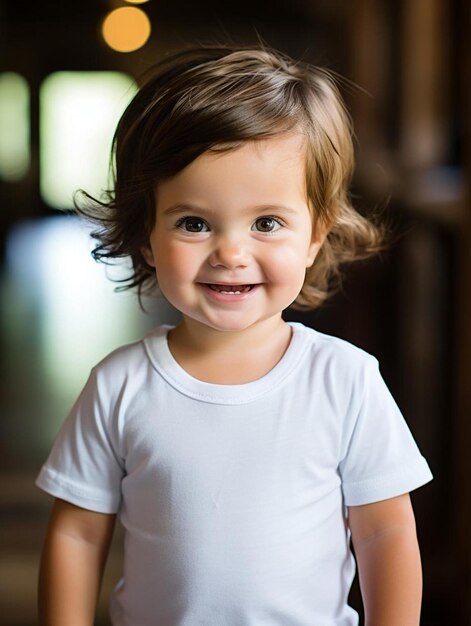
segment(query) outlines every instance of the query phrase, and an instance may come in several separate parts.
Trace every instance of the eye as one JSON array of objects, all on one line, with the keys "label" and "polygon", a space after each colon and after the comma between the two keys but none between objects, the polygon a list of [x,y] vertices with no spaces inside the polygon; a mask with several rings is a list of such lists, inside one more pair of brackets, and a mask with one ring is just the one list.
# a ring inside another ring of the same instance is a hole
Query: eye
[{"label": "eye", "polygon": [[209,230],[206,223],[201,218],[195,217],[183,217],[178,220],[175,226],[187,232],[197,233],[204,232]]},{"label": "eye", "polygon": [[273,216],[265,216],[259,218],[255,221],[255,225],[257,225],[257,231],[262,232],[268,233],[275,232],[280,229],[283,225],[280,219]]}]

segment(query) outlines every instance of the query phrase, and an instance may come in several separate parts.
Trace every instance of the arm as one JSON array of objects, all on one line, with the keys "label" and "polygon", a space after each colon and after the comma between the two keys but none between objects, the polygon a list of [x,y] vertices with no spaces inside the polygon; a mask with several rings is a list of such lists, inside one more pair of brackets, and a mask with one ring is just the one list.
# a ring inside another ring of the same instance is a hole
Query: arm
[{"label": "arm", "polygon": [[92,626],[102,577],[115,522],[115,515],[98,513],[78,507],[62,500],[56,499],[51,515],[41,560],[39,579],[39,626]]},{"label": "arm", "polygon": [[365,612],[365,626],[419,626],[422,595],[422,575],[420,555],[416,534],[415,519],[408,493],[397,497],[366,505],[349,507],[349,522],[359,573],[360,586]]}]

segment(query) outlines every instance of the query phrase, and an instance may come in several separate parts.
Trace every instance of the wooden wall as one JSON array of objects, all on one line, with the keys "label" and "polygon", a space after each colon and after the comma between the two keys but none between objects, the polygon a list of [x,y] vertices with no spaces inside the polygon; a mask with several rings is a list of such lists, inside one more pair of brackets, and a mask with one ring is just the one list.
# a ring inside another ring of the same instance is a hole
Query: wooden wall
[{"label": "wooden wall", "polygon": [[[469,480],[471,473],[471,283],[470,138],[470,31],[469,3],[457,0],[411,0],[395,1],[358,0],[352,10],[352,78],[373,95],[355,99],[352,104],[360,148],[357,184],[363,195],[377,201],[390,194],[389,215],[397,226],[398,238],[388,257],[389,285],[395,295],[388,300],[395,330],[388,347],[383,348],[391,384],[435,476],[434,482],[413,494],[424,560],[424,624],[468,624],[471,607],[471,543],[469,527],[471,498]],[[387,317],[387,310],[378,303],[375,309]]]}]

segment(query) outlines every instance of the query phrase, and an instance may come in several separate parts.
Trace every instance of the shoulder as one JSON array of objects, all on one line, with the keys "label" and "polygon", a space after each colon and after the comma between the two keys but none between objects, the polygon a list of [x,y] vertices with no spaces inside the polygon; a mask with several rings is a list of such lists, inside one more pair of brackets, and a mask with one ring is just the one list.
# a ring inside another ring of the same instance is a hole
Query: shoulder
[{"label": "shoulder", "polygon": [[123,345],[115,349],[99,361],[93,368],[96,374],[102,377],[109,375],[113,376],[125,374],[128,371],[133,371],[145,358],[145,352],[143,346],[143,340],[141,339],[131,343]]},{"label": "shoulder", "polygon": [[379,368],[378,360],[373,355],[356,345],[344,339],[324,333],[300,324],[296,329],[301,340],[299,344],[304,347],[302,371],[312,393],[322,394],[325,400],[341,414],[358,407],[366,390]]},{"label": "shoulder", "polygon": [[142,338],[133,342],[123,345],[115,349],[99,361],[92,369],[91,376],[99,387],[114,390],[122,388],[124,384],[138,386],[142,381],[148,377],[149,372],[152,368],[149,359],[146,343],[154,337],[159,336],[166,331],[164,326],[158,326]]},{"label": "shoulder", "polygon": [[373,366],[377,366],[378,362],[375,356],[358,346],[346,340],[336,336],[323,333],[312,328],[296,322],[294,325],[297,333],[302,338],[302,342],[307,348],[307,356],[320,365],[332,367],[337,371],[356,371]]}]

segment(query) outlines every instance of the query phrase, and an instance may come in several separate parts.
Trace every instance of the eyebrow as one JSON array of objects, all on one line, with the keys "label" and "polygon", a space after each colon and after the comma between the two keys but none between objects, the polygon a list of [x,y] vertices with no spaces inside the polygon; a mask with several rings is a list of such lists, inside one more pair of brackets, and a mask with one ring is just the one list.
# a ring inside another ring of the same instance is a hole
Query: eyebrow
[{"label": "eyebrow", "polygon": [[[211,214],[216,212],[214,211],[193,205],[184,203],[178,203],[173,205],[172,205],[163,211],[163,215],[173,215],[183,213],[191,212],[205,214]],[[297,210],[291,207],[285,205],[263,204],[250,208],[245,211],[248,214],[255,213],[261,211],[279,211],[291,214],[298,214]]]}]

